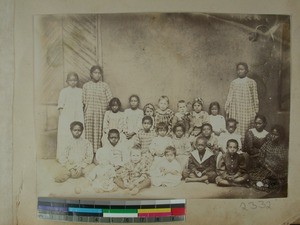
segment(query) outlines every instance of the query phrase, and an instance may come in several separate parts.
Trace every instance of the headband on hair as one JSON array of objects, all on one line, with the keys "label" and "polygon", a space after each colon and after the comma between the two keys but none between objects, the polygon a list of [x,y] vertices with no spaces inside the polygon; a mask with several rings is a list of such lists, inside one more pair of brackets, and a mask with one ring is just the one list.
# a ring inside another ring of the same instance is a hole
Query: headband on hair
[{"label": "headband on hair", "polygon": [[196,104],[194,103],[200,103],[203,107],[204,102],[202,98],[195,98],[192,105]]}]

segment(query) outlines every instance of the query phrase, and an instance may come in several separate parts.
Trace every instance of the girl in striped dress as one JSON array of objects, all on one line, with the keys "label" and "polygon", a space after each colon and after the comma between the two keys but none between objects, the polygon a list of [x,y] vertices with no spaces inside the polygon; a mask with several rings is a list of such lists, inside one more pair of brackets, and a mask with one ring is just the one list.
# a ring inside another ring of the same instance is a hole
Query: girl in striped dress
[{"label": "girl in striped dress", "polygon": [[92,143],[94,152],[101,147],[102,128],[103,118],[108,106],[109,102],[112,98],[111,91],[107,83],[102,81],[103,72],[101,66],[92,66],[90,70],[91,81],[84,84],[83,87],[82,99],[84,107],[84,114],[85,130],[86,138]]},{"label": "girl in striped dress", "polygon": [[254,80],[247,77],[248,71],[248,67],[247,63],[239,62],[236,67],[238,78],[232,81],[230,87],[229,92],[225,106],[225,110],[228,118],[232,118],[238,121],[237,131],[242,137],[243,142],[245,134],[251,126],[251,124],[254,120],[255,116],[259,110],[259,103],[257,89],[257,85]]}]

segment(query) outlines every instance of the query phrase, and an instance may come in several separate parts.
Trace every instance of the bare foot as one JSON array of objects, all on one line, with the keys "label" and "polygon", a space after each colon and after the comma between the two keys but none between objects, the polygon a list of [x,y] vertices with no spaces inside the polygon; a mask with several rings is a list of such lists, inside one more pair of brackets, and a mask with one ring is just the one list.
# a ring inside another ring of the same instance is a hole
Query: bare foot
[{"label": "bare foot", "polygon": [[81,192],[81,188],[80,187],[76,187],[75,189],[75,193],[78,194],[82,193]]},{"label": "bare foot", "polygon": [[136,188],[133,188],[130,192],[131,195],[136,195],[139,191],[139,189],[135,187]]},{"label": "bare foot", "polygon": [[95,192],[98,193],[103,193],[104,191],[100,188],[95,188]]},{"label": "bare foot", "polygon": [[209,184],[209,181],[207,180],[205,180],[204,183]]},{"label": "bare foot", "polygon": [[186,184],[187,182],[191,182],[191,179],[190,178],[186,178],[185,180]]}]

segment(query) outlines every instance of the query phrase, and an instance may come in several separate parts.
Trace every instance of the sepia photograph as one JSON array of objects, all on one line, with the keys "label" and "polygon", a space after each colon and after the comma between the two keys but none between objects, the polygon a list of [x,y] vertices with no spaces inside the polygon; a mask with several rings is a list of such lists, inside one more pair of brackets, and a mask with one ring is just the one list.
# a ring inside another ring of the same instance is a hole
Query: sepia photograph
[{"label": "sepia photograph", "polygon": [[35,15],[33,19],[34,45],[34,102],[37,186],[37,197],[116,198],[134,198],[243,199],[288,198],[288,186],[290,106],[290,53],[290,16],[275,14],[184,13],[118,13],[96,14],[53,14]]}]

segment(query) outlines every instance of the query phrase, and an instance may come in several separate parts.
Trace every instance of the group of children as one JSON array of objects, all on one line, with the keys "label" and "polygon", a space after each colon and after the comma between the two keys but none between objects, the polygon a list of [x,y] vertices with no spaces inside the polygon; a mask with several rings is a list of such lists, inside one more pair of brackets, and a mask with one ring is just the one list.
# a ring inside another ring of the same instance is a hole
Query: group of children
[{"label": "group of children", "polygon": [[[142,189],[152,186],[176,186],[183,180],[187,182],[196,182],[215,183],[220,186],[247,186],[252,178],[248,171],[255,168],[260,152],[260,148],[267,143],[268,132],[264,130],[266,123],[266,117],[257,114],[258,110],[258,101],[255,81],[247,77],[248,67],[246,63],[238,63],[237,68],[238,80],[232,82],[225,106],[226,110],[227,120],[220,114],[220,106],[218,102],[212,102],[209,107],[209,113],[203,110],[204,101],[200,98],[195,98],[189,111],[187,102],[183,100],[178,101],[176,114],[169,106],[169,100],[167,96],[160,96],[157,109],[150,103],[146,104],[142,111],[139,107],[140,101],[138,94],[129,97],[129,108],[122,112],[120,99],[113,98],[108,85],[101,81],[102,75],[102,69],[98,66],[92,67],[90,73],[92,80],[83,86],[83,91],[76,87],[79,76],[75,73],[69,73],[67,79],[68,87],[62,90],[58,106],[60,113],[58,135],[57,159],[64,169],[55,179],[56,182],[63,182],[69,178],[77,178],[84,175],[91,183],[96,192],[111,191],[121,188],[126,189],[132,194],[136,194]],[[70,124],[70,131],[66,132],[66,124]],[[242,121],[236,121],[238,117]]]}]

